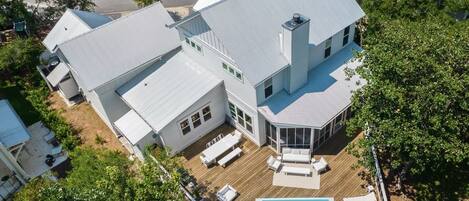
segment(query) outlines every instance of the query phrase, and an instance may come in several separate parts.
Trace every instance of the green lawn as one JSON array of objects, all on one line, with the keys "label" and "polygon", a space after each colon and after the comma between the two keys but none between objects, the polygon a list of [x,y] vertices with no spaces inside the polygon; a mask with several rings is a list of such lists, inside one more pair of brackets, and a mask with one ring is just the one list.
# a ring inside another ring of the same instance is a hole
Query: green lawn
[{"label": "green lawn", "polygon": [[22,93],[20,88],[15,86],[4,87],[0,86],[0,99],[7,99],[22,119],[24,123],[28,126],[38,121],[40,121],[40,115],[31,104],[31,103],[27,101],[25,96]]}]

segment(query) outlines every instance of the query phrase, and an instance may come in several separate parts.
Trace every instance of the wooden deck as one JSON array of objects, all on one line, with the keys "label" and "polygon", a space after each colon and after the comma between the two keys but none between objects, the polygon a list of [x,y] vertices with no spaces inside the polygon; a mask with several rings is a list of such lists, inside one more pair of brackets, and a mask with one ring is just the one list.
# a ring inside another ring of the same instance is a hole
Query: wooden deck
[{"label": "wooden deck", "polygon": [[191,171],[192,175],[197,179],[198,184],[204,186],[206,196],[215,201],[215,192],[226,184],[233,186],[239,193],[237,200],[255,200],[255,198],[278,197],[333,197],[337,200],[342,200],[343,197],[357,196],[366,194],[365,187],[367,183],[364,179],[362,168],[352,168],[357,159],[345,152],[344,147],[349,141],[343,132],[337,134],[322,146],[315,154],[316,159],[323,155],[330,164],[330,170],[321,175],[321,184],[319,190],[314,190],[295,188],[272,186],[273,172],[267,168],[266,161],[270,155],[276,155],[274,151],[267,146],[259,147],[247,139],[243,139],[241,146],[243,153],[240,158],[234,159],[232,163],[225,168],[218,166],[214,166],[207,168],[200,163],[199,155],[205,148],[205,144],[220,133],[229,133],[234,129],[227,125],[222,125],[186,149],[181,156],[184,166]]}]

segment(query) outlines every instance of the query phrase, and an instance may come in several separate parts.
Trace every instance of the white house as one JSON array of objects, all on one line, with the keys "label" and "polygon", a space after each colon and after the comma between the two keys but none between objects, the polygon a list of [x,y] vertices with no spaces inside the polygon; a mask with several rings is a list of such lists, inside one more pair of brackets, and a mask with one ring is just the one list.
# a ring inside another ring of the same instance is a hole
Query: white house
[{"label": "white house", "polygon": [[347,78],[343,69],[357,67],[361,62],[353,58],[353,51],[363,51],[354,41],[355,23],[365,14],[354,0],[334,0],[322,1],[300,0],[198,0],[192,15],[174,23],[159,2],[155,4],[82,35],[60,45],[57,51],[63,62],[67,64],[83,95],[107,124],[138,152],[147,145],[154,144],[170,147],[174,153],[179,152],[224,122],[228,122],[242,132],[246,138],[261,146],[266,144],[279,153],[282,147],[301,147],[315,150],[342,127],[344,119],[349,116],[352,91],[362,86],[365,82],[358,77]]},{"label": "white house", "polygon": [[[63,153],[59,145],[54,143],[55,140],[53,134],[39,122],[34,124],[27,128],[13,108],[7,100],[0,100],[0,200],[9,200],[10,196],[24,184],[31,179],[42,175],[63,162],[67,159],[66,153]],[[54,159],[50,159],[50,163],[46,164],[47,154]],[[50,136],[49,138],[45,136]]]}]

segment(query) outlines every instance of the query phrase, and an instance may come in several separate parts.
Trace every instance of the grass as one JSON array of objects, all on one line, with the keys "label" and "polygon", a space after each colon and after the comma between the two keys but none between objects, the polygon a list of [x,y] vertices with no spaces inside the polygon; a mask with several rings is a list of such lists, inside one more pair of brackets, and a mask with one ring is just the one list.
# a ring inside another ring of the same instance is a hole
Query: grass
[{"label": "grass", "polygon": [[26,99],[25,95],[19,87],[15,86],[7,86],[9,87],[0,86],[0,99],[7,99],[21,118],[26,125],[27,126],[31,125],[36,122],[41,120],[40,115],[35,109],[30,102]]}]

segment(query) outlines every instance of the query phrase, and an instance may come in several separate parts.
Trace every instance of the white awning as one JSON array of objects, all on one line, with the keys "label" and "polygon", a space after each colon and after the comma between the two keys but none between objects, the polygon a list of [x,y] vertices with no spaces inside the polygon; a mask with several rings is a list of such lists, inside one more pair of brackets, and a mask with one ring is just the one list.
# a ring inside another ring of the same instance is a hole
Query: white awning
[{"label": "white awning", "polygon": [[10,148],[14,146],[28,141],[31,137],[24,124],[13,108],[7,100],[0,100],[0,143],[4,145],[5,147]]},{"label": "white awning", "polygon": [[55,67],[55,68],[46,78],[53,87],[57,86],[60,82],[69,72],[69,68],[64,63],[60,63],[59,65]]},{"label": "white awning", "polygon": [[137,143],[151,132],[152,132],[152,130],[148,124],[133,110],[130,110],[130,111],[117,120],[114,124],[121,133],[122,134],[134,145]]}]

